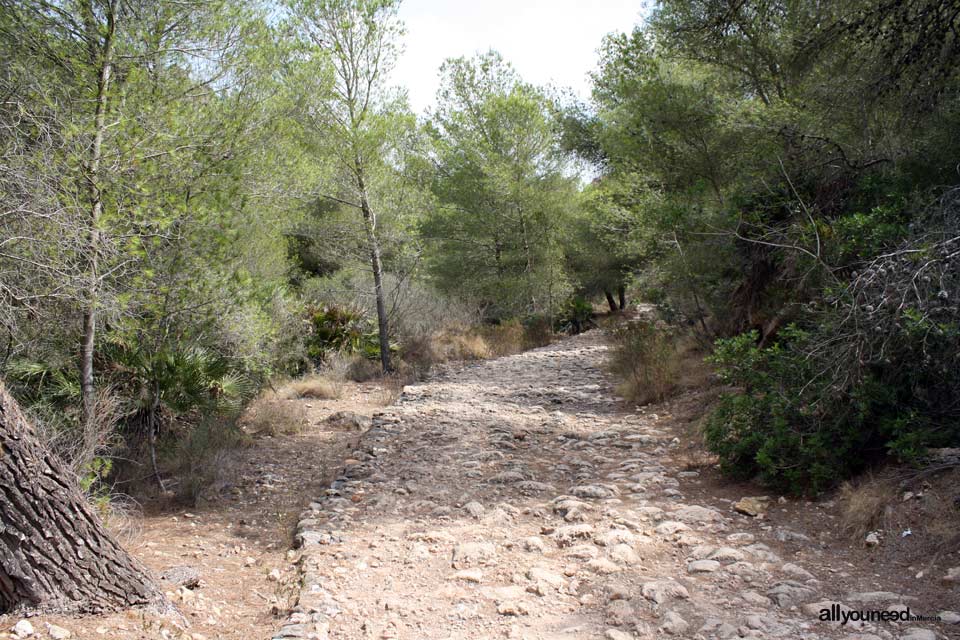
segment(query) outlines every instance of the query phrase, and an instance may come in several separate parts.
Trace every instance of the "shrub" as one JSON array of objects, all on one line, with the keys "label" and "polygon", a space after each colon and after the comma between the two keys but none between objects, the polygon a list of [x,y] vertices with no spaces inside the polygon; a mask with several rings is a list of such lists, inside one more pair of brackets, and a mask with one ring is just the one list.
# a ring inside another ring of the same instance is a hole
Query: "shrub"
[{"label": "shrub", "polygon": [[236,449],[245,445],[246,441],[235,420],[227,420],[208,418],[193,428],[183,437],[177,439],[174,446],[164,458],[176,479],[175,494],[177,499],[187,504],[194,505],[200,500],[206,490],[219,482],[223,481],[230,472],[230,462]]},{"label": "shrub", "polygon": [[490,350],[492,356],[499,357],[519,353],[529,349],[544,346],[552,342],[554,335],[549,320],[541,316],[534,316],[525,321],[515,318],[490,325],[485,325],[478,329],[478,333],[484,339]]},{"label": "shrub", "polygon": [[556,322],[557,330],[563,332],[574,334],[578,334],[584,331],[591,326],[596,326],[593,322],[594,311],[591,302],[580,296],[576,296],[569,299],[561,310]]},{"label": "shrub", "polygon": [[342,395],[343,389],[342,383],[329,376],[314,375],[289,383],[284,389],[288,397],[297,398],[308,398],[329,400],[338,398]]},{"label": "shrub", "polygon": [[680,360],[680,354],[674,340],[667,331],[648,320],[639,320],[624,324],[614,329],[611,335],[613,343],[609,365],[611,371],[623,381],[618,388],[620,395],[633,403],[640,404],[663,401],[677,386]]},{"label": "shrub", "polygon": [[379,354],[379,348],[376,329],[361,311],[341,306],[327,306],[319,308],[311,308],[306,311],[311,328],[311,334],[307,340],[307,354],[317,362],[325,361],[332,353],[352,354],[357,353],[375,357]]},{"label": "shrub", "polygon": [[894,368],[898,375],[891,374],[890,367],[870,367],[845,381],[823,373],[823,362],[816,350],[823,336],[791,327],[783,331],[778,342],[769,348],[759,349],[755,332],[719,341],[713,358],[722,380],[739,388],[723,396],[705,424],[706,445],[719,455],[723,471],[741,478],[758,477],[762,483],[793,493],[815,494],[891,455],[902,461],[915,461],[929,444],[946,444],[956,438],[956,429],[934,429],[933,407],[923,407],[924,399],[903,375],[908,364],[914,374],[921,375],[923,366],[920,362],[900,361]]},{"label": "shrub", "polygon": [[299,433],[305,427],[307,419],[305,407],[301,403],[286,399],[276,392],[270,391],[264,393],[249,406],[242,422],[250,432],[259,435],[287,435]]}]

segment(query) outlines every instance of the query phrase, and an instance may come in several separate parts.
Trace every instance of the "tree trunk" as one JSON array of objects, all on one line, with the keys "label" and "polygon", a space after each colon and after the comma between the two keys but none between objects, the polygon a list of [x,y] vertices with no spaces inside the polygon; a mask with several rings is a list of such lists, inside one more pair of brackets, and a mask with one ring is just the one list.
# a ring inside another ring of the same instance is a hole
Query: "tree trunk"
[{"label": "tree trunk", "polygon": [[617,313],[618,309],[616,302],[613,297],[612,293],[608,290],[604,290],[604,294],[609,307],[611,313]]},{"label": "tree trunk", "polygon": [[618,288],[618,294],[619,310],[624,310],[626,306],[626,300],[625,287],[621,285]]},{"label": "tree trunk", "polygon": [[376,231],[376,222],[374,214],[369,205],[366,190],[362,165],[358,162],[356,168],[356,173],[362,214],[368,242],[374,279],[376,305],[378,320],[378,332],[381,364],[384,374],[392,371],[389,340],[389,330],[383,286],[383,276],[380,249]]},{"label": "tree trunk", "polygon": [[[113,45],[115,29],[114,14],[108,9],[107,22],[102,48],[98,53],[92,44],[93,55],[99,54],[99,60],[94,60],[99,66],[94,123],[94,134],[87,171],[87,188],[90,205],[87,276],[89,280],[83,314],[83,335],[81,349],[81,396],[84,422],[88,423],[95,417],[92,415],[96,400],[94,373],[94,356],[99,282],[100,222],[103,206],[100,173],[103,140],[106,126],[107,97],[113,68]],[[88,24],[88,29],[94,32],[89,36],[94,43],[96,28]],[[88,7],[89,14],[88,19],[92,22],[93,10]]]},{"label": "tree trunk", "polygon": [[97,613],[141,605],[166,606],[163,597],[143,567],[123,550],[103,528],[71,478],[71,474],[59,460],[43,448],[16,403],[0,382],[0,536],[0,612],[19,610]]}]

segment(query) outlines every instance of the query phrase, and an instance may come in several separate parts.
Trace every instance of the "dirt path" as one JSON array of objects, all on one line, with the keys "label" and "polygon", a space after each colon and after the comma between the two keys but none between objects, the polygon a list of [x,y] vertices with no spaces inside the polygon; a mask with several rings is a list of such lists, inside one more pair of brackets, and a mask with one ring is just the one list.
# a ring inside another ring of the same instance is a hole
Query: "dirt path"
[{"label": "dirt path", "polygon": [[[129,516],[120,528],[111,527],[127,549],[158,576],[170,575],[175,581],[161,580],[160,585],[183,615],[183,620],[138,609],[110,615],[79,617],[43,615],[27,619],[35,634],[31,636],[9,633],[21,616],[0,615],[0,639],[25,637],[48,639],[68,631],[72,640],[250,640],[270,637],[282,623],[298,593],[297,571],[288,556],[298,515],[309,497],[322,492],[358,441],[359,433],[352,425],[326,419],[336,412],[347,411],[366,416],[379,409],[391,392],[376,383],[346,384],[343,397],[336,400],[288,400],[302,405],[306,423],[299,434],[255,438],[250,447],[228,452],[217,462],[219,480],[205,492],[200,505],[186,509],[162,509]],[[194,576],[200,583],[184,587],[176,583]]]},{"label": "dirt path", "polygon": [[303,586],[298,606],[276,638],[471,640],[495,639],[652,638],[665,634],[685,638],[898,638],[929,640],[955,633],[957,625],[883,622],[840,626],[819,622],[819,611],[834,601],[855,609],[897,610],[909,606],[914,613],[937,615],[932,603],[876,586],[881,574],[817,562],[816,521],[804,533],[733,512],[730,499],[708,495],[699,472],[684,470],[677,437],[681,425],[654,413],[623,413],[601,369],[605,348],[596,332],[523,354],[469,366],[406,389],[399,404],[377,415],[340,476],[303,512],[298,535]]},{"label": "dirt path", "polygon": [[[187,566],[200,574],[199,587],[164,585],[190,625],[142,611],[87,618],[31,617],[34,636],[6,634],[20,618],[0,615],[0,637],[57,638],[51,623],[81,640],[258,640],[268,638],[443,640],[645,638],[843,638],[849,640],[928,640],[960,636],[960,615],[944,612],[944,623],[849,623],[846,627],[818,622],[819,610],[834,601],[857,610],[906,608],[927,616],[960,608],[959,588],[914,578],[920,567],[881,561],[861,546],[838,543],[835,509],[829,501],[774,503],[762,520],[735,513],[732,502],[758,489],[725,481],[687,449],[690,418],[707,400],[696,392],[641,412],[624,412],[601,369],[606,349],[597,331],[519,355],[449,368],[424,384],[407,387],[398,405],[382,408],[390,392],[374,383],[348,386],[339,400],[290,400],[304,405],[309,423],[300,434],[263,438],[222,462],[230,468],[201,507],[142,517],[123,542],[157,574]],[[373,418],[365,433],[328,417],[342,410]]]}]

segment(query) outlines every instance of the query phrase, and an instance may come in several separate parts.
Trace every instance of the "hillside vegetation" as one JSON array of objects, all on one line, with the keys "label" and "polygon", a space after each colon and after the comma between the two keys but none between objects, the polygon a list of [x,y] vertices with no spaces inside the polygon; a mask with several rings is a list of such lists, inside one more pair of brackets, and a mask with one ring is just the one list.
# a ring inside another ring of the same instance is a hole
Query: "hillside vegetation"
[{"label": "hillside vegetation", "polygon": [[960,142],[960,8],[950,1],[659,1],[642,26],[603,41],[588,103],[527,82],[495,51],[445,62],[435,109],[419,117],[389,78],[404,36],[396,0],[292,0],[252,3],[237,0],[0,2],[0,375],[93,494],[105,496],[118,487],[194,499],[199,491],[189,475],[224,446],[244,443],[238,421],[246,405],[280,379],[309,375],[296,393],[334,398],[341,380],[387,375],[402,381],[423,374],[437,361],[498,356],[547,343],[554,333],[588,329],[597,308],[619,313],[637,299],[656,304],[657,316],[617,329],[615,368],[642,388],[632,400],[655,401],[704,378],[675,381],[690,360],[708,357],[727,390],[705,422],[705,440],[729,473],[800,493],[817,493],[883,459],[917,460],[926,449],[960,442],[960,184],[956,164]]}]

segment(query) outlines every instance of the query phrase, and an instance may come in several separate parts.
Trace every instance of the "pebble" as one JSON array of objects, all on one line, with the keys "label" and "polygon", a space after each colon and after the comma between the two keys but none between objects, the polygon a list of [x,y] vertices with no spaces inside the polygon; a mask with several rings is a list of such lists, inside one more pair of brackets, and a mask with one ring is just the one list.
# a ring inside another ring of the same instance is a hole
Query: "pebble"
[{"label": "pebble", "polygon": [[72,637],[71,631],[57,625],[47,623],[46,627],[48,635],[54,640],[67,640]]},{"label": "pebble", "polygon": [[32,623],[25,619],[22,619],[13,626],[11,630],[15,637],[20,638],[26,638],[34,635],[35,631]]},{"label": "pebble", "polygon": [[721,569],[721,564],[714,560],[697,560],[688,564],[687,567],[688,572],[693,573],[711,573]]},{"label": "pebble", "polygon": [[663,622],[660,626],[661,629],[667,633],[673,635],[682,635],[689,629],[689,623],[685,620],[677,613],[669,610],[663,617]]}]

